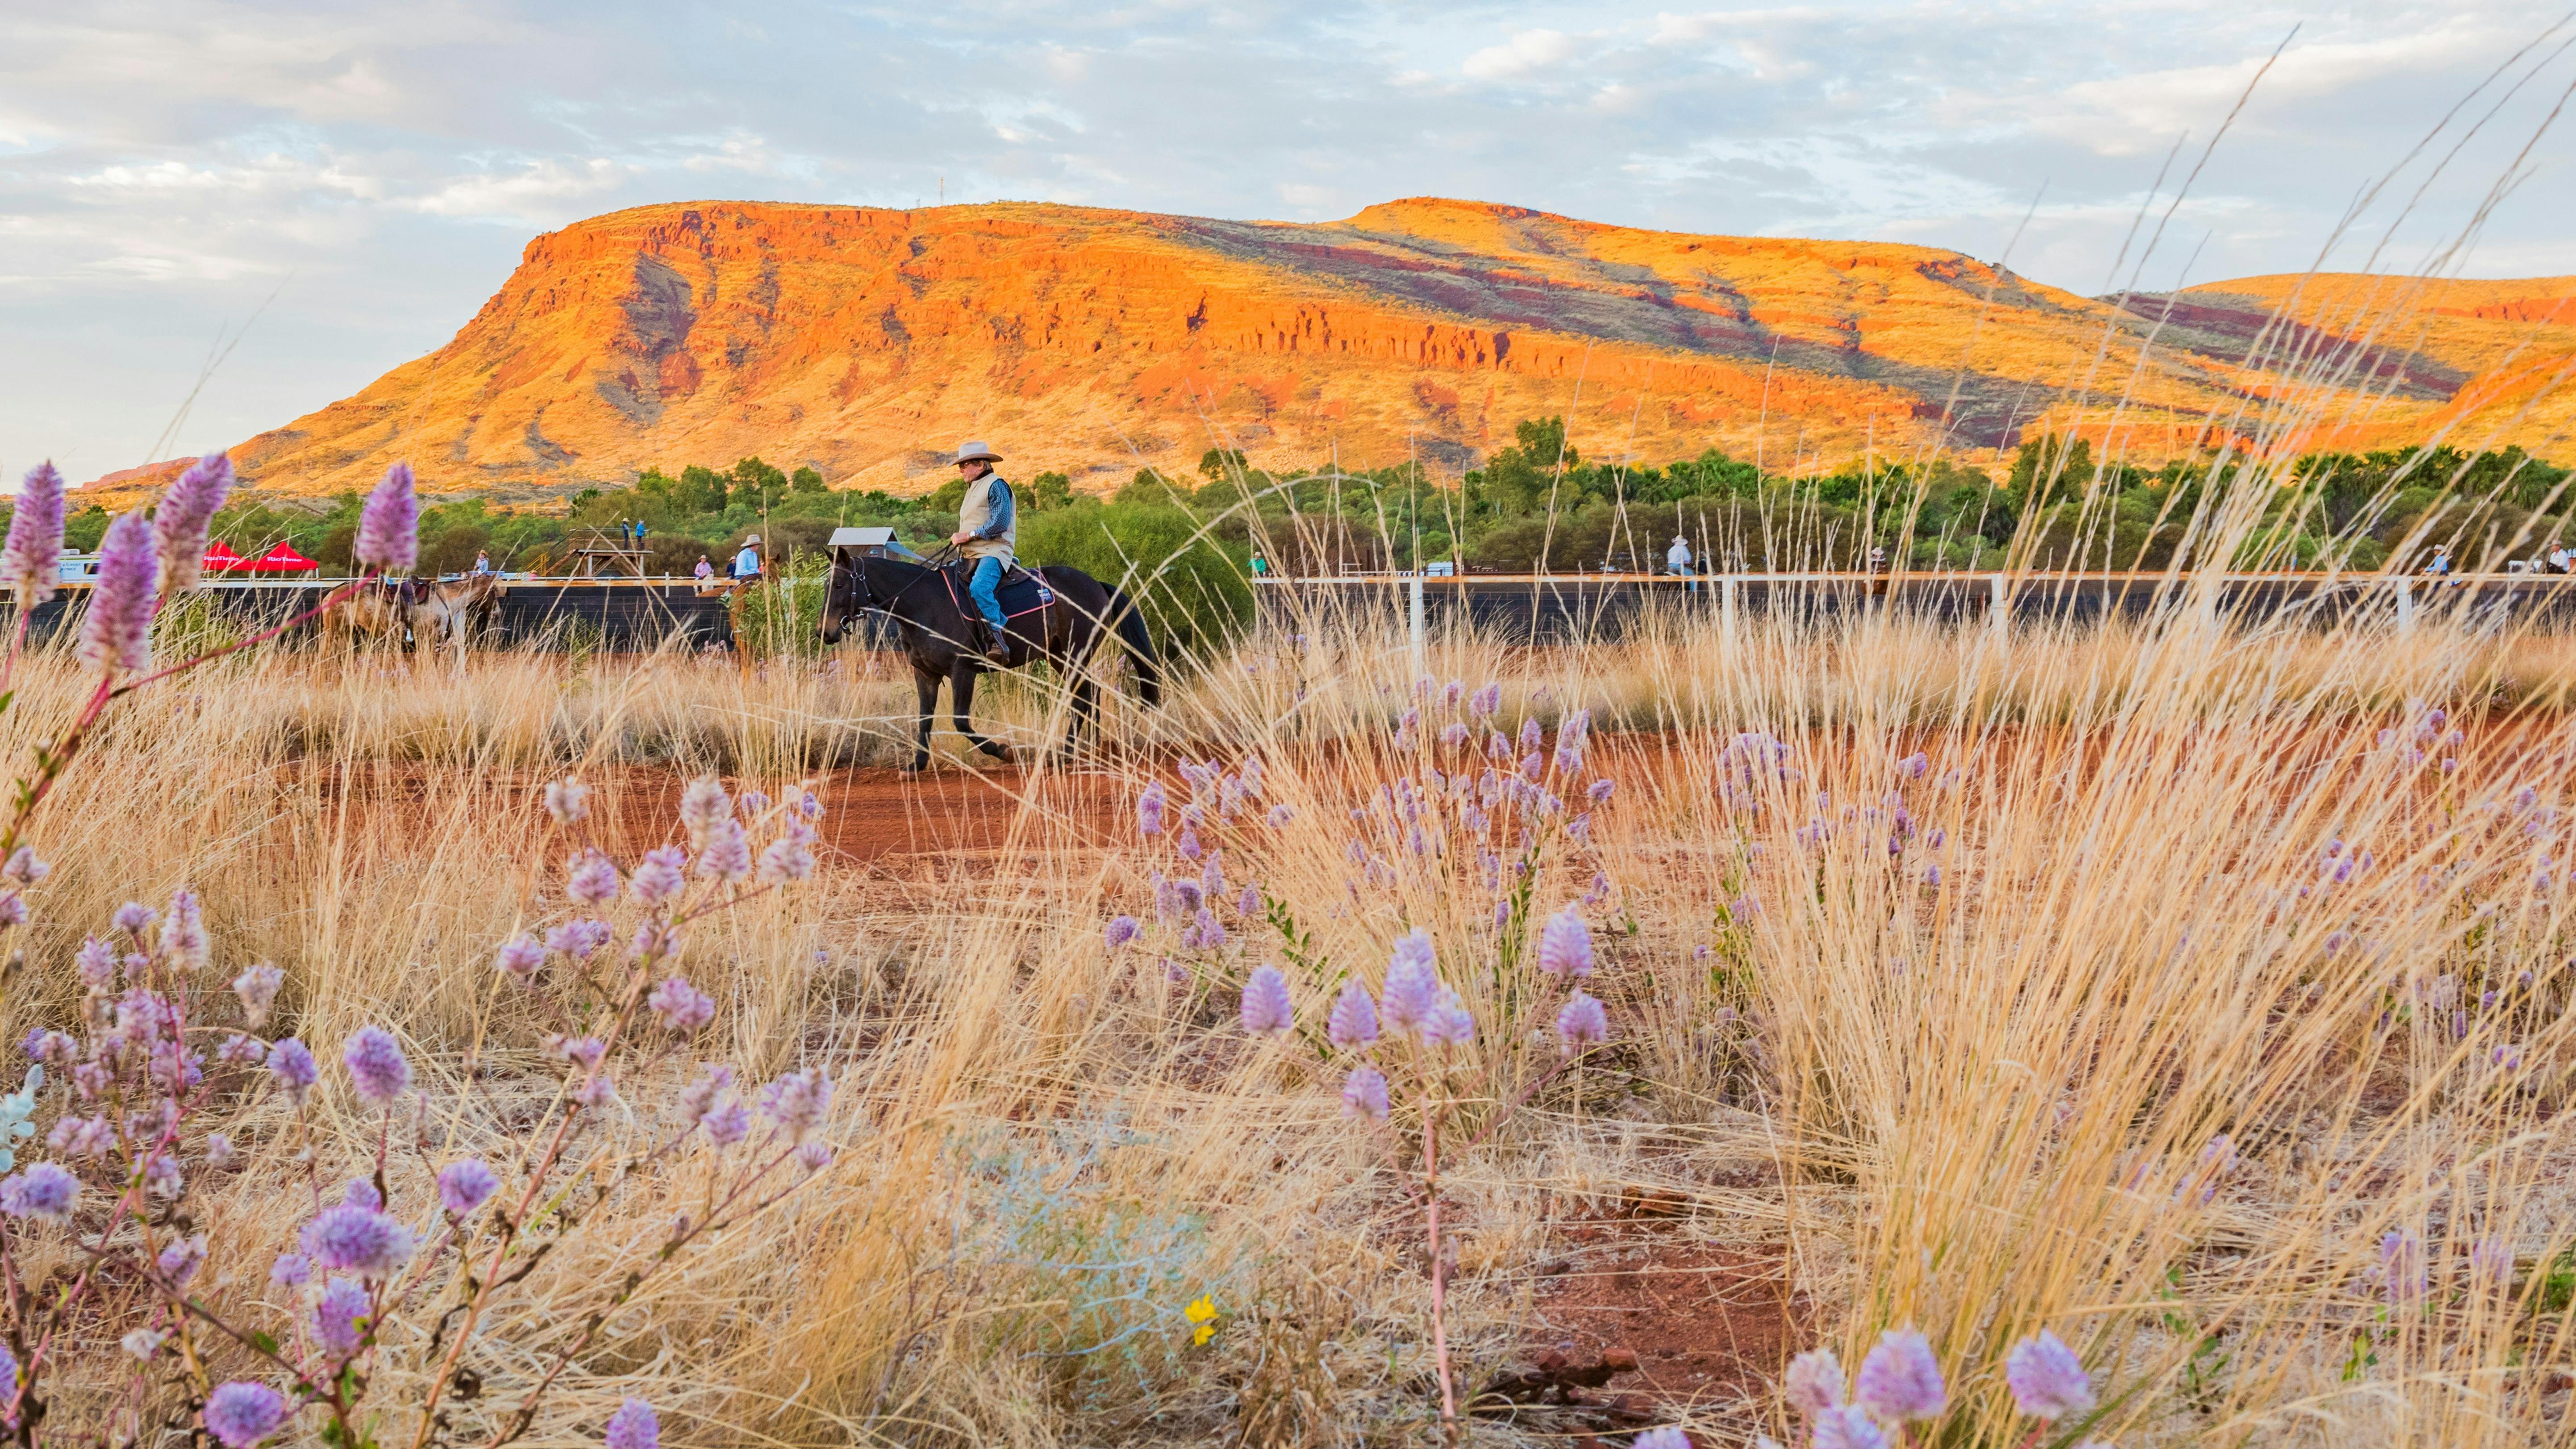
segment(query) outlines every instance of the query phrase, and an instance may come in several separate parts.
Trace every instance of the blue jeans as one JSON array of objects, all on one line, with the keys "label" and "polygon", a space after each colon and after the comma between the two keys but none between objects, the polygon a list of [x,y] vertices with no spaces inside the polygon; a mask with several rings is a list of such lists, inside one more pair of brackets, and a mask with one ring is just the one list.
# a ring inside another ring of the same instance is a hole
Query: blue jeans
[{"label": "blue jeans", "polygon": [[973,601],[992,629],[996,643],[1000,642],[1006,624],[998,600],[997,589],[1004,572],[1003,560],[993,557],[983,557],[976,561],[969,580],[969,592]]}]

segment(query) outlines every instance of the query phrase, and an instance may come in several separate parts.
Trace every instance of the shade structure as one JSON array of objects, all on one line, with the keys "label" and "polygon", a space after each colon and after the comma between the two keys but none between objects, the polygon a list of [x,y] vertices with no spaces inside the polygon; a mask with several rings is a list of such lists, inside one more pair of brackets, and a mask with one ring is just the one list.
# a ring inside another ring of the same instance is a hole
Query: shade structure
[{"label": "shade structure", "polygon": [[204,554],[202,566],[206,573],[226,573],[239,571],[249,566],[251,561],[238,554],[225,542],[219,539],[212,542]]},{"label": "shade structure", "polygon": [[318,562],[300,554],[290,543],[281,540],[266,553],[244,565],[245,571],[256,573],[293,573],[318,571],[321,566]]}]

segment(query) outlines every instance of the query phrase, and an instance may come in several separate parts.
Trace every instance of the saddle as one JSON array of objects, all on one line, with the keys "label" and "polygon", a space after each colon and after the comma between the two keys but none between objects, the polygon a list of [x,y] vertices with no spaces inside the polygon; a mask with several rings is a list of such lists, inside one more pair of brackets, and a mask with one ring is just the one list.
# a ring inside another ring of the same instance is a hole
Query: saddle
[{"label": "saddle", "polygon": [[[1054,591],[1039,574],[1015,562],[1007,566],[996,588],[996,595],[1006,620],[1043,609],[1055,601]],[[973,608],[968,588],[974,561],[969,560],[945,565],[942,570],[952,595],[963,611],[972,614]]]}]

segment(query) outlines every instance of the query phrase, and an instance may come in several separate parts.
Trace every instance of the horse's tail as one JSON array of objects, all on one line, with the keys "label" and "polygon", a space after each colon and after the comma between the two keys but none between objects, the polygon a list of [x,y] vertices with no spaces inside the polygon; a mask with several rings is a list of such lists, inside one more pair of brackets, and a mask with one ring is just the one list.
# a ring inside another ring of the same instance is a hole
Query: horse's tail
[{"label": "horse's tail", "polygon": [[1148,707],[1159,706],[1161,690],[1158,666],[1149,629],[1134,601],[1117,588],[1110,588],[1108,613],[1118,636],[1133,662],[1137,691]]}]

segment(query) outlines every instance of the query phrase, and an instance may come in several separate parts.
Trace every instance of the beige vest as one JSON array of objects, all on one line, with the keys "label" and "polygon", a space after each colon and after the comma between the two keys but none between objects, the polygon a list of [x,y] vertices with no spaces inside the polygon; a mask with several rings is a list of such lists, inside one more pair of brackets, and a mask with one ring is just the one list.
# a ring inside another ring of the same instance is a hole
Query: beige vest
[{"label": "beige vest", "polygon": [[[967,486],[960,507],[960,532],[977,533],[990,522],[992,511],[992,484],[1002,481],[997,473],[989,471]],[[974,539],[962,546],[960,552],[968,558],[996,557],[1008,564],[1015,556],[1017,509],[1015,505],[1010,526],[1001,537],[994,539]]]}]

